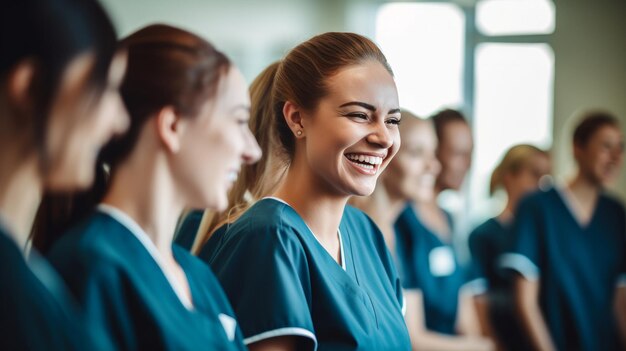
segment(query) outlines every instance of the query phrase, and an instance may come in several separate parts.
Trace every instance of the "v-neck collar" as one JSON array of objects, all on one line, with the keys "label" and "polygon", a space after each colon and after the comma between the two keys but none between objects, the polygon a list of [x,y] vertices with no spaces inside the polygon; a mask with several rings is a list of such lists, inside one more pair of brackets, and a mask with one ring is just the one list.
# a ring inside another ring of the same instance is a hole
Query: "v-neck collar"
[{"label": "v-neck collar", "polygon": [[596,217],[597,217],[598,209],[600,206],[602,198],[602,194],[598,192],[598,198],[587,223],[583,223],[577,218],[576,213],[574,209],[574,205],[571,201],[570,196],[567,192],[570,191],[564,187],[555,187],[553,188],[556,193],[564,209],[568,214],[569,217],[576,225],[581,231],[585,231],[589,229],[594,222]]},{"label": "v-neck collar", "polygon": [[[142,228],[128,215],[119,209],[113,206],[101,203],[97,207],[98,211],[111,217],[131,232],[149,254],[160,269],[163,275],[182,305],[189,311],[196,310],[192,301],[193,296],[189,299],[184,293],[178,281],[166,267],[162,257],[156,246]],[[191,279],[187,274],[181,264],[182,269],[190,289],[190,294],[193,295]]]},{"label": "v-neck collar", "polygon": [[269,199],[277,201],[284,204],[293,210],[293,212],[297,214],[298,218],[307,229],[309,234],[314,237],[317,243],[324,252],[339,266],[345,271],[347,272],[346,258],[345,254],[344,245],[340,228],[338,228],[337,234],[338,236],[340,249],[341,263],[340,265],[324,247],[317,237],[304,220],[295,210],[292,206],[282,199],[273,196],[269,196],[262,199]]}]

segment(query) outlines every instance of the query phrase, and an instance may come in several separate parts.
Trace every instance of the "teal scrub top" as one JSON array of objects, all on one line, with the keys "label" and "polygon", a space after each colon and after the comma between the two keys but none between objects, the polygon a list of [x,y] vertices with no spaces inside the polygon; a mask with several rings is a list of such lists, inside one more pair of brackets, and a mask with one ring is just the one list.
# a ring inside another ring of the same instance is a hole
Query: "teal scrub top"
[{"label": "teal scrub top", "polygon": [[626,345],[621,345],[614,310],[614,298],[618,286],[626,287],[626,212],[621,202],[606,194],[599,195],[592,218],[587,225],[581,226],[572,213],[560,190],[554,187],[547,191],[538,191],[521,200],[516,212],[511,245],[499,261],[502,268],[516,271],[530,280],[538,280],[540,285],[539,304],[551,336],[558,350],[624,350]]},{"label": "teal scrub top", "polygon": [[178,245],[188,251],[191,251],[196,237],[197,232],[200,226],[204,212],[203,210],[193,210],[183,218],[182,222],[179,227],[174,237],[174,244]]},{"label": "teal scrub top", "polygon": [[7,231],[0,226],[0,291],[0,350],[108,350],[112,347],[104,333],[99,335],[97,330],[86,328],[82,317],[62,281],[46,261],[33,252],[27,260]]},{"label": "teal scrub top", "polygon": [[360,211],[349,206],[345,208],[339,229],[343,265],[338,264],[317,240],[304,221],[288,204],[273,198],[266,198],[256,203],[211,244],[213,250],[203,250],[203,257],[207,257],[231,302],[238,318],[247,344],[278,336],[296,336],[300,344],[297,350],[410,350],[410,341],[402,313],[403,301],[401,287],[395,268],[380,231],[370,219]]},{"label": "teal scrub top", "polygon": [[[452,335],[456,335],[456,325],[459,296],[462,286],[468,282],[468,274],[459,264],[456,253],[451,243],[442,241],[440,237],[423,224],[412,205],[408,204],[399,216],[394,224],[394,228],[396,236],[396,250],[398,266],[401,276],[403,287],[408,290],[418,290],[422,291],[425,324],[427,329],[435,332]],[[451,216],[446,212],[449,225],[453,228]]]},{"label": "teal scrub top", "polygon": [[173,247],[174,258],[186,274],[194,305],[191,310],[184,306],[158,264],[128,225],[121,222],[110,214],[98,210],[85,221],[65,235],[55,244],[50,252],[50,261],[58,270],[85,310],[87,317],[98,321],[107,328],[119,350],[245,350],[233,312],[215,276],[205,264],[178,246]]}]

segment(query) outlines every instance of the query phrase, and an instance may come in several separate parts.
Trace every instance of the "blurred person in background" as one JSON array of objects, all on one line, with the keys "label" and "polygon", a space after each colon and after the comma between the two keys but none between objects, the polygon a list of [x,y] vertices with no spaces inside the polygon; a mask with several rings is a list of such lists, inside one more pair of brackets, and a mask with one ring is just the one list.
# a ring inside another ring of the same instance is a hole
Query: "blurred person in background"
[{"label": "blurred person in background", "polygon": [[124,50],[117,50],[115,30],[109,18],[97,2],[89,0],[26,0],[4,3],[0,16],[0,204],[0,350],[101,350],[110,347],[107,338],[83,319],[65,286],[50,266],[34,249],[30,250],[28,239],[43,192],[83,189],[90,186],[94,179],[93,171],[98,151],[115,134],[124,131],[128,125],[128,117],[123,107],[118,90],[125,71],[126,57]]},{"label": "blurred person in background", "polygon": [[499,345],[508,350],[527,350],[531,347],[526,338],[520,337],[522,328],[517,316],[511,296],[511,287],[510,280],[502,276],[498,270],[496,264],[497,260],[504,252],[512,234],[511,230],[514,214],[517,206],[522,197],[538,189],[542,180],[546,176],[550,174],[551,165],[550,158],[547,152],[531,145],[521,144],[512,147],[508,150],[492,173],[490,184],[490,193],[493,197],[495,192],[501,188],[506,192],[507,200],[505,207],[497,217],[491,218],[476,228],[469,236],[469,246],[476,275],[484,280],[486,284],[486,294],[477,295],[478,310],[484,325],[488,325],[492,335],[498,339]]},{"label": "blurred person in background", "polygon": [[464,116],[458,111],[451,109],[444,109],[431,117],[434,124],[438,142],[436,154],[441,166],[441,170],[435,184],[435,189],[437,197],[443,191],[448,190],[459,191],[472,164],[473,139],[470,127]]},{"label": "blurred person in background", "polygon": [[617,118],[606,112],[596,111],[584,114],[573,133],[573,156],[578,167],[575,177],[567,184],[531,194],[522,200],[517,207],[510,247],[500,260],[500,266],[515,272],[515,297],[526,335],[537,350],[623,350],[626,344],[626,219],[623,205],[604,190],[617,177],[623,158],[624,141]]}]

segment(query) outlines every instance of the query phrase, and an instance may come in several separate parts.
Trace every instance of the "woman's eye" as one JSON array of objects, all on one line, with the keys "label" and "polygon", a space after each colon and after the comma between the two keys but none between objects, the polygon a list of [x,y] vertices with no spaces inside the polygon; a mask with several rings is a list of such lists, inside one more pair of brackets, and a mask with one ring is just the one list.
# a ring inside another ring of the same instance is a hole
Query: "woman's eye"
[{"label": "woman's eye", "polygon": [[367,114],[363,113],[350,113],[346,115],[349,117],[360,119],[367,120],[368,118]]},{"label": "woman's eye", "polygon": [[390,118],[386,120],[387,125],[388,124],[395,125],[399,125],[401,121],[399,118]]}]

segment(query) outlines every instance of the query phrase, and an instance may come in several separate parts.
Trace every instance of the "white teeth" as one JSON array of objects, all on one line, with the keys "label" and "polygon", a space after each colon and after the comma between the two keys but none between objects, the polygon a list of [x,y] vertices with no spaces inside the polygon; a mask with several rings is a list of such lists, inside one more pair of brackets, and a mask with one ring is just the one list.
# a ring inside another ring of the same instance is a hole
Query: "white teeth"
[{"label": "white teeth", "polygon": [[360,154],[361,155],[353,154],[349,154],[345,156],[349,159],[353,161],[354,161],[371,165],[378,165],[382,164],[383,158],[375,156],[372,156]]}]

